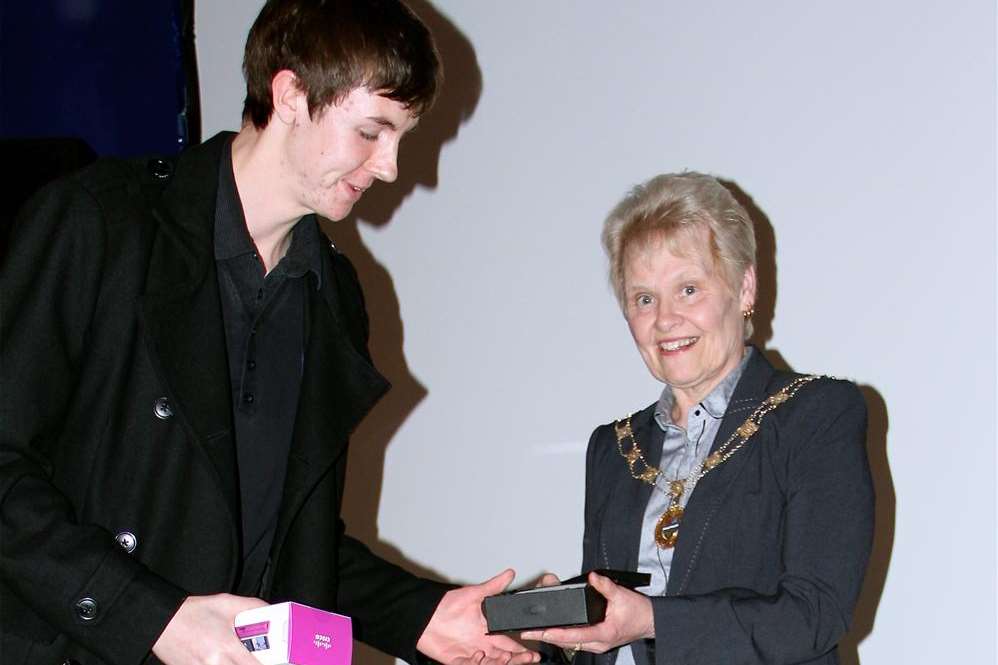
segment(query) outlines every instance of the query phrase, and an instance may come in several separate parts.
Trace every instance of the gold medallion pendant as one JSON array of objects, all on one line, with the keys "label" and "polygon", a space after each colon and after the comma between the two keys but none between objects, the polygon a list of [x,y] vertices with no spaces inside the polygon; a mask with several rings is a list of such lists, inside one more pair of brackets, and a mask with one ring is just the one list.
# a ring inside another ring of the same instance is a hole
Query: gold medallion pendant
[{"label": "gold medallion pendant", "polygon": [[657,546],[661,549],[668,549],[674,547],[678,539],[680,522],[683,516],[684,511],[682,507],[677,504],[673,504],[664,512],[656,523],[655,532],[655,539]]}]

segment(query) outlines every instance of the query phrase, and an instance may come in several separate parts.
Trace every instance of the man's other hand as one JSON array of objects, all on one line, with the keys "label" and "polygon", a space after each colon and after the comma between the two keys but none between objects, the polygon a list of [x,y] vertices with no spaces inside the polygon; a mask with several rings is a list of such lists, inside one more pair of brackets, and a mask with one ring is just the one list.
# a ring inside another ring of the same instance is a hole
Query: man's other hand
[{"label": "man's other hand", "polygon": [[237,637],[234,628],[234,621],[237,614],[245,610],[267,605],[263,600],[226,594],[207,596],[190,596],[185,600],[153,646],[152,651],[165,665],[260,665]]}]

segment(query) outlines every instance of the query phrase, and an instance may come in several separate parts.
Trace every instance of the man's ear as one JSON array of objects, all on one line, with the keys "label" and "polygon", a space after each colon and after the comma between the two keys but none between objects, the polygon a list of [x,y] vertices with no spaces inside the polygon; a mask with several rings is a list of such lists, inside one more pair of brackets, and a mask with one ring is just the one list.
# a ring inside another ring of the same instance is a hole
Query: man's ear
[{"label": "man's ear", "polygon": [[284,69],[274,75],[271,84],[271,88],[274,112],[274,116],[285,125],[293,126],[300,110],[307,110],[307,101],[305,93],[300,89],[297,77],[292,71]]}]

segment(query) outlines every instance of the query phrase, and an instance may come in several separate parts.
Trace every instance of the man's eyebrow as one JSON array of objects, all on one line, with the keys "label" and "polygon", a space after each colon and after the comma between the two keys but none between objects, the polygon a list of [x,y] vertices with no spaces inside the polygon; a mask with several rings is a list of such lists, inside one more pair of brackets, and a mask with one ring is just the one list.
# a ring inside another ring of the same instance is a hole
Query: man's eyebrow
[{"label": "man's eyebrow", "polygon": [[397,128],[394,123],[388,119],[382,116],[368,116],[368,120],[375,122],[375,123],[393,130]]},{"label": "man's eyebrow", "polygon": [[[367,119],[391,130],[398,130],[397,126],[390,120],[383,116],[368,116]],[[418,121],[410,128],[410,131],[416,128]]]}]

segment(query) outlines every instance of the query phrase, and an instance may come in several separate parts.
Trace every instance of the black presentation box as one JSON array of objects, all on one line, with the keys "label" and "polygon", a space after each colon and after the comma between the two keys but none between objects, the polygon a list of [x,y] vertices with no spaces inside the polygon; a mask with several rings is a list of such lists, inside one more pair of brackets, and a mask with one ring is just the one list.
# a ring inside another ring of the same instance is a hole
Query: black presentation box
[{"label": "black presentation box", "polygon": [[[483,601],[483,612],[487,621],[489,633],[512,632],[542,628],[587,625],[603,621],[606,609],[606,599],[594,588],[586,582],[587,573],[554,586],[532,588],[486,597]],[[649,585],[650,575],[631,571],[595,570],[599,574],[606,576],[618,584],[632,588]]]}]

